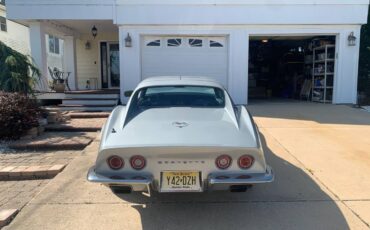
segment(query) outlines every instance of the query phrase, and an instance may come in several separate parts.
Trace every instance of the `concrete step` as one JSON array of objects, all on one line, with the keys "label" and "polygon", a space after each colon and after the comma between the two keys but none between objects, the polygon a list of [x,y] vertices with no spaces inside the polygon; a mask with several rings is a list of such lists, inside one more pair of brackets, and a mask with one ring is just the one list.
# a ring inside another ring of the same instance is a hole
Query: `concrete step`
[{"label": "concrete step", "polygon": [[0,181],[15,181],[21,180],[44,179],[49,179],[54,177],[62,171],[66,166],[65,164],[60,164],[56,165],[40,165],[24,166],[14,165],[0,166]]},{"label": "concrete step", "polygon": [[84,93],[86,94],[70,93],[66,93],[65,95],[65,99],[119,99],[120,97],[120,95],[118,94],[90,94]]},{"label": "concrete step", "polygon": [[46,132],[47,131],[56,132],[95,132],[101,130],[102,126],[103,126],[106,120],[106,118],[95,118],[91,119],[74,119],[64,122],[66,123],[50,124],[45,127]]},{"label": "concrete step", "polygon": [[115,107],[116,106],[108,105],[59,105],[60,110],[63,111],[72,111],[89,112],[111,112]]},{"label": "concrete step", "polygon": [[71,112],[67,114],[73,119],[83,119],[100,118],[108,118],[110,114],[110,112]]},{"label": "concrete step", "polygon": [[11,142],[7,145],[11,149],[26,150],[53,150],[57,151],[68,150],[81,150],[91,143],[96,136],[96,133],[76,132],[47,132],[42,135],[34,139],[28,140],[20,140]]},{"label": "concrete step", "polygon": [[95,98],[93,99],[65,99],[62,101],[62,105],[107,105],[114,106],[118,104],[118,99],[99,99]]},{"label": "concrete step", "polygon": [[5,226],[9,224],[16,215],[18,214],[19,210],[15,209],[0,209],[0,229]]}]

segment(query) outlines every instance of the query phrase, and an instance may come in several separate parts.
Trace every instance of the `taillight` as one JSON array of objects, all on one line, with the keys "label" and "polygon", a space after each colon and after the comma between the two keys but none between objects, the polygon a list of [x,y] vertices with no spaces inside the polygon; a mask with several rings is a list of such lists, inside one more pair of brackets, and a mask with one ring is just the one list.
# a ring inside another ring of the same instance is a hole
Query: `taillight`
[{"label": "taillight", "polygon": [[229,168],[232,162],[232,158],[230,156],[226,155],[222,155],[216,158],[216,166],[220,169],[225,169]]},{"label": "taillight", "polygon": [[124,165],[124,161],[121,157],[117,156],[112,156],[107,159],[107,162],[110,168],[114,170],[118,170],[122,168]]},{"label": "taillight", "polygon": [[238,161],[238,164],[241,169],[246,169],[250,168],[253,164],[254,162],[254,158],[252,156],[248,155],[244,155],[240,157]]},{"label": "taillight", "polygon": [[143,169],[146,165],[146,161],[144,157],[137,155],[132,157],[131,156],[130,161],[131,167],[134,169],[139,170]]}]

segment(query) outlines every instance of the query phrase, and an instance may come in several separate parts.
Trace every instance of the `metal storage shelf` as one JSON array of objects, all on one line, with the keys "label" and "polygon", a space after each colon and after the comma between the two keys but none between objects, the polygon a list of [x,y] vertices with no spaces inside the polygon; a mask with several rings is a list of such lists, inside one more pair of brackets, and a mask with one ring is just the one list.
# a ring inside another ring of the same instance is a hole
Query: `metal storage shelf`
[{"label": "metal storage shelf", "polygon": [[331,48],[335,48],[335,45],[326,45],[322,46],[319,47],[313,49],[317,51],[321,51]]},{"label": "metal storage shelf", "polygon": [[[316,102],[325,103],[330,103],[332,95],[333,89],[332,85],[328,86],[328,76],[332,76],[334,81],[335,73],[331,71],[329,73],[328,63],[332,68],[332,65],[335,65],[335,58],[328,58],[329,54],[329,49],[331,54],[336,51],[332,49],[335,48],[335,45],[323,45],[325,46],[318,47],[313,49],[313,59],[312,66],[313,64],[312,73],[312,101]],[[318,65],[321,69],[324,65],[324,71],[321,73],[316,73],[315,69]],[[323,81],[322,86],[315,86],[315,84],[318,79],[320,79]],[[328,91],[332,94],[329,97]],[[320,56],[325,55],[324,58],[320,57]],[[316,58],[318,55],[320,59]]]},{"label": "metal storage shelf", "polygon": [[325,86],[327,87],[323,86],[316,86],[312,88],[317,89],[326,89],[324,88],[329,89],[333,89],[333,86]]},{"label": "metal storage shelf", "polygon": [[322,63],[329,62],[333,62],[336,60],[334,59],[325,59],[321,60],[316,60],[315,63]]},{"label": "metal storage shelf", "polygon": [[330,75],[334,75],[334,73],[332,72],[328,73],[317,73],[313,75],[316,76],[321,76]]}]

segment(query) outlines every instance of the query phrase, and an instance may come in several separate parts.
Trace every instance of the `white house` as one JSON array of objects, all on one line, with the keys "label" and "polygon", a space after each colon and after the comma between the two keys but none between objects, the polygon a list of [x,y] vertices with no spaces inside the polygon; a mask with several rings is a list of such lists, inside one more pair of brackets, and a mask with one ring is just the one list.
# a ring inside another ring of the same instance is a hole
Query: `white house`
[{"label": "white house", "polygon": [[19,52],[27,55],[30,54],[29,37],[29,31],[27,27],[13,21],[7,19],[5,4],[5,0],[0,0],[0,41],[1,41],[8,46]]},{"label": "white house", "polygon": [[[25,25],[12,20],[7,19],[7,13],[6,9],[5,0],[0,0],[0,40],[5,44],[15,50],[25,55],[30,55],[30,31],[26,23]],[[57,37],[53,37],[53,36],[45,33],[45,38],[49,41],[45,43],[46,47],[45,51],[47,60],[47,65],[52,68],[57,68],[63,71],[63,40]],[[50,79],[49,72],[44,76],[48,76],[48,79]]]},{"label": "white house", "polygon": [[[323,76],[317,80],[313,79],[314,86],[324,88],[328,99],[334,103],[356,103],[360,29],[367,20],[369,0],[197,0],[32,0],[7,0],[8,17],[30,27],[31,54],[46,77],[47,75],[46,33],[64,39],[63,69],[71,73],[69,82],[72,89],[101,88],[120,88],[122,102],[128,101],[123,92],[132,89],[143,79],[151,76],[166,75],[210,76],[220,81],[228,90],[236,103],[247,104],[252,93],[257,94],[285,96],[297,94],[297,87],[302,87],[303,79],[309,80],[316,74]],[[97,37],[92,36],[92,30],[95,26]],[[314,55],[315,48],[321,47],[323,51],[316,50]]]}]

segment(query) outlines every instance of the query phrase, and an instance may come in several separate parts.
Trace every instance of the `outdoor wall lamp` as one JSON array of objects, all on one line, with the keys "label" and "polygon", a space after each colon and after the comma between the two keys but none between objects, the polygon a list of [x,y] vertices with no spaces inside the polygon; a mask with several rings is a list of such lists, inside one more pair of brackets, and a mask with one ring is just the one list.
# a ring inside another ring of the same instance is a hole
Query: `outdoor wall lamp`
[{"label": "outdoor wall lamp", "polygon": [[351,46],[356,46],[356,41],[357,39],[355,35],[354,36],[354,32],[351,32],[349,36],[348,37],[348,45]]},{"label": "outdoor wall lamp", "polygon": [[132,47],[132,39],[129,33],[127,33],[127,35],[125,39],[125,47]]},{"label": "outdoor wall lamp", "polygon": [[98,33],[98,30],[95,25],[94,25],[92,29],[91,30],[92,35],[94,38],[95,39]]},{"label": "outdoor wall lamp", "polygon": [[91,45],[90,41],[87,41],[85,44],[85,48],[86,50],[90,50],[91,49]]}]

